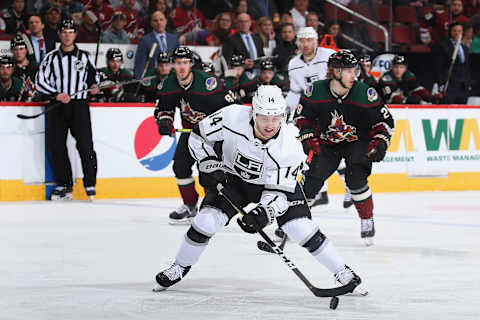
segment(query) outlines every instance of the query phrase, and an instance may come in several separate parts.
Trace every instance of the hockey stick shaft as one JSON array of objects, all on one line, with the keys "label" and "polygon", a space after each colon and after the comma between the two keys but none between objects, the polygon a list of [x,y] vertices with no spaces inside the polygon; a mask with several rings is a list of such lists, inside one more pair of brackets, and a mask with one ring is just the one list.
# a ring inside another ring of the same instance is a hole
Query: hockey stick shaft
[{"label": "hockey stick shaft", "polygon": [[[148,69],[150,64],[150,60],[152,59],[157,46],[157,44],[155,41],[152,45],[151,49],[148,56],[148,60],[147,60],[143,71],[141,77],[142,78],[144,77]],[[139,83],[137,86],[134,96],[137,96],[140,89],[141,84]]]},{"label": "hockey stick shaft", "polygon": [[[323,289],[313,286],[310,282],[289,258],[284,254],[282,249],[277,246],[263,230],[256,230],[265,241],[272,249],[282,260],[297,276],[314,295],[318,297],[332,297],[342,295],[353,292],[356,286],[356,284],[352,282],[346,285],[335,288]],[[229,191],[223,185],[219,184],[217,188],[220,193],[232,206],[237,212],[243,215],[246,215],[246,213],[242,207],[240,206],[228,195]]]},{"label": "hockey stick shaft", "polygon": [[445,95],[447,91],[449,83],[453,69],[456,59],[458,55],[458,51],[461,44],[462,36],[458,36],[460,37],[458,38],[453,52],[451,60],[451,64],[450,64],[447,76],[447,79],[444,87],[443,94]]}]

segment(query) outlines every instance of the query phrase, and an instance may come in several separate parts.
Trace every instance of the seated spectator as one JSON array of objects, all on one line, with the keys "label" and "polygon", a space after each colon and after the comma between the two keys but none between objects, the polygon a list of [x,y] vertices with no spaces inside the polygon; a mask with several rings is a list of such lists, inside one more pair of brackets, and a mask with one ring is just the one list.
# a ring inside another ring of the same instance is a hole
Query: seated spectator
[{"label": "seated spectator", "polygon": [[334,47],[342,49],[347,48],[346,44],[344,43],[342,38],[340,35],[340,28],[341,30],[340,24],[336,21],[331,21],[326,23],[324,30],[324,34],[327,35],[332,35],[334,43],[327,47],[331,48],[335,48]]},{"label": "seated spectator", "polygon": [[321,30],[320,26],[319,17],[317,13],[312,11],[306,15],[306,26],[314,28],[314,30],[316,30],[318,34],[318,37],[320,40],[321,36]]},{"label": "seated spectator", "polygon": [[271,0],[247,0],[248,12],[253,18],[253,19],[257,20],[262,17],[265,16],[271,18],[269,19],[273,19],[274,15],[277,14],[278,16],[278,10],[275,1]]},{"label": "seated spectator", "polygon": [[63,5],[61,6],[62,14],[62,18],[65,19],[69,20],[73,18],[72,14],[80,12],[82,12],[83,6],[78,0],[63,0]]},{"label": "seated spectator", "polygon": [[430,92],[420,85],[414,74],[407,70],[407,64],[404,56],[396,55],[392,61],[392,66],[391,70],[383,74],[379,81],[380,92],[383,96],[383,98],[386,103],[399,104],[421,104],[430,103]]},{"label": "seated spectator", "polygon": [[171,9],[169,7],[167,3],[167,0],[154,0],[150,1],[146,16],[145,16],[143,20],[143,24],[145,29],[145,33],[149,33],[153,30],[150,23],[153,12],[158,11],[163,12],[166,18],[167,18],[167,22],[166,31],[171,33],[174,32],[174,28],[170,18]]},{"label": "seated spectator", "polygon": [[273,53],[274,56],[279,56],[273,61],[279,71],[285,76],[288,74],[288,64],[291,58],[297,54],[297,47],[295,39],[296,35],[293,23],[287,23],[282,26],[280,34],[281,36]]},{"label": "seated spectator", "polygon": [[248,57],[245,61],[245,68],[251,71],[254,67],[254,60],[260,57],[264,56],[263,47],[263,43],[259,36],[251,33],[251,22],[250,17],[247,13],[242,13],[237,16],[237,26],[238,32],[228,38],[222,48],[223,57],[229,62],[233,54],[239,54]]},{"label": "seated spectator", "polygon": [[461,0],[453,0],[451,4],[452,15],[452,19],[451,22],[458,22],[463,24],[467,24],[468,22],[468,18],[464,15],[463,6],[463,1]]},{"label": "seated spectator", "polygon": [[175,33],[180,37],[180,44],[201,44],[205,42],[205,38],[209,32],[206,29],[208,25],[206,20],[201,11],[194,7],[194,0],[180,0],[180,5],[171,12],[170,18],[175,29]]},{"label": "seated spectator", "polygon": [[[40,11],[42,15],[45,15],[48,9],[49,9],[52,7],[57,7],[61,9],[63,4],[63,0],[44,0]],[[63,17],[61,17],[61,20],[63,20]],[[62,15],[62,11],[60,11],[61,13]]]},{"label": "seated spectator", "polygon": [[444,97],[439,97],[444,103],[451,104],[465,104],[470,93],[471,88],[470,67],[470,59],[468,50],[462,43],[459,47],[456,60],[454,64],[446,92],[444,93],[446,84],[448,71],[455,46],[457,41],[463,34],[463,25],[457,22],[450,25],[448,32],[449,36],[444,38],[435,45],[432,52],[432,56],[434,60],[434,65],[433,69],[435,73],[435,80],[438,85],[440,94],[444,94]]},{"label": "seated spectator", "polygon": [[22,89],[23,85],[22,81],[13,75],[14,69],[12,56],[0,56],[0,101],[22,101]]},{"label": "seated spectator", "polygon": [[55,7],[55,6],[47,9],[45,13],[45,27],[43,31],[43,34],[46,39],[50,39],[55,41],[56,42],[60,42],[60,40],[58,34],[58,27],[60,22],[61,16],[61,12],[60,7]]},{"label": "seated spectator", "polygon": [[28,15],[26,14],[25,5],[25,0],[14,0],[11,6],[1,11],[0,16],[4,21],[5,25],[5,32],[9,34],[15,34],[18,32],[23,32],[26,30],[27,22]]},{"label": "seated spectator", "polygon": [[251,26],[251,30],[254,31],[256,27],[255,22],[255,21],[252,17],[248,12],[248,1],[246,0],[239,0],[236,7],[235,6],[232,14],[233,20],[233,21],[236,26],[237,22],[237,18],[240,14],[244,13],[249,15],[252,24]]},{"label": "seated spectator", "polygon": [[309,0],[294,0],[293,4],[293,8],[290,11],[291,15],[292,15],[294,27],[296,32],[302,27],[306,27],[306,16],[308,13]]},{"label": "seated spectator", "polygon": [[206,38],[206,44],[212,46],[219,46],[223,45],[227,38],[232,35],[237,31],[232,28],[232,19],[231,14],[227,12],[222,13],[218,14],[213,23],[212,28],[210,34]]},{"label": "seated spectator", "polygon": [[86,5],[86,9],[92,11],[97,17],[99,23],[102,29],[102,30],[106,30],[110,25],[112,21],[112,16],[114,12],[114,10],[110,4],[109,5],[108,0],[90,0],[88,4]]},{"label": "seated spectator", "polygon": [[277,36],[277,42],[280,37],[281,31],[282,26],[286,24],[294,24],[292,16],[290,12],[286,12],[281,15],[280,20],[278,23],[274,23],[274,30]]},{"label": "seated spectator", "polygon": [[28,39],[33,49],[33,57],[29,57],[30,60],[40,64],[46,54],[51,51],[55,49],[55,42],[53,39],[49,39],[44,36],[44,30],[45,26],[42,19],[40,15],[36,14],[32,14],[28,20],[28,30],[29,34]]},{"label": "seated spectator", "polygon": [[131,43],[130,39],[124,28],[127,22],[126,17],[121,11],[118,11],[113,14],[112,19],[112,24],[107,30],[102,33],[102,42],[105,43],[128,44]]},{"label": "seated spectator", "polygon": [[[152,14],[151,20],[152,32],[145,35],[139,42],[135,56],[134,75],[136,79],[140,79],[143,73],[147,74],[152,73],[155,66],[155,59],[159,53],[165,51],[171,53],[179,44],[177,36],[166,32],[166,26],[167,22],[166,18],[162,12],[157,11]],[[157,43],[157,47],[149,64],[149,70],[144,71],[144,70],[149,53],[154,43]]]},{"label": "seated spectator", "polygon": [[[445,37],[448,24],[450,20],[450,15],[444,4],[445,0],[433,0],[433,12],[426,14],[421,22],[420,26],[423,28],[420,35],[421,39],[426,39],[430,38],[434,42],[441,39]],[[429,40],[427,40],[421,41],[425,43]],[[429,27],[433,30],[430,32]],[[430,36],[426,34],[430,33]]]},{"label": "seated spectator", "polygon": [[135,0],[123,0],[123,3],[120,7],[120,11],[124,13],[127,18],[127,23],[124,29],[127,33],[133,44],[134,43],[138,43],[139,39],[143,37],[144,33],[144,29],[142,23],[142,21],[137,10],[134,10]]},{"label": "seated spectator", "polygon": [[97,19],[94,13],[88,10],[83,12],[82,17],[82,24],[79,24],[76,39],[76,43],[97,43],[100,34],[99,33],[100,31],[95,23],[92,18]]},{"label": "seated spectator", "polygon": [[257,20],[257,32],[258,36],[262,39],[263,45],[263,49],[266,56],[271,56],[276,46],[275,33],[273,29],[273,24],[272,20],[268,17],[264,16]]}]

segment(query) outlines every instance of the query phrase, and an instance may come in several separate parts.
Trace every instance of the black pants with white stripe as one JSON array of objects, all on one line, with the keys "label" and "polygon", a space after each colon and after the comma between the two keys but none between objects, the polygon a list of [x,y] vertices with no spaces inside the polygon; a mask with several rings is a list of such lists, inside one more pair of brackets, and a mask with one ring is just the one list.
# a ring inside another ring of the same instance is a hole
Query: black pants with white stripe
[{"label": "black pants with white stripe", "polygon": [[54,175],[57,186],[73,186],[73,181],[71,164],[68,155],[66,142],[69,129],[76,142],[76,147],[80,156],[84,176],[83,181],[85,187],[96,185],[97,163],[96,154],[93,147],[92,131],[89,106],[87,101],[79,100],[73,100],[69,103],[58,106],[47,114],[46,135],[47,150],[49,154]]}]

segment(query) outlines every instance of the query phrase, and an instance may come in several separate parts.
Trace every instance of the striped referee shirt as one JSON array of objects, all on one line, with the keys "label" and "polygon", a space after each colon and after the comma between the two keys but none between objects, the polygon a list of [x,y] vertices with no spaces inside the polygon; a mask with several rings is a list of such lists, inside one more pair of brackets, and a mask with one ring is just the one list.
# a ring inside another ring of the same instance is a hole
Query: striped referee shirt
[{"label": "striped referee shirt", "polygon": [[79,49],[75,44],[74,50],[68,52],[64,52],[61,47],[48,53],[43,59],[36,76],[35,81],[35,85],[37,90],[44,94],[51,95],[55,95],[61,93],[67,93],[73,100],[83,100],[87,99],[88,93],[86,92],[73,96],[76,92],[87,89],[93,84],[98,84],[100,80],[100,76],[87,52]]}]

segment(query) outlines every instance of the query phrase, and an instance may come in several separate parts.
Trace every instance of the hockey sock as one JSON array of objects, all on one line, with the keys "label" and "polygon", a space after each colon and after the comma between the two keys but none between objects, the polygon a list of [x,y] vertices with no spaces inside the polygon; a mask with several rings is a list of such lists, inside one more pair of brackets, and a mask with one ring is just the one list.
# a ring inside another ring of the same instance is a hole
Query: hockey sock
[{"label": "hockey sock", "polygon": [[353,202],[357,210],[358,214],[361,219],[369,219],[373,217],[373,202],[372,195],[371,191],[367,185],[363,189],[351,190],[351,194]]},{"label": "hockey sock", "polygon": [[196,204],[198,200],[198,194],[195,189],[195,186],[194,179],[190,177],[191,178],[182,179],[178,179],[177,177],[177,182],[181,196],[183,200],[184,204]]}]

